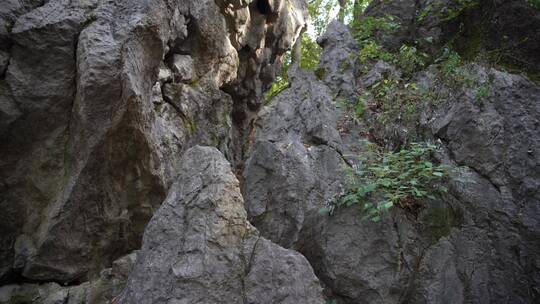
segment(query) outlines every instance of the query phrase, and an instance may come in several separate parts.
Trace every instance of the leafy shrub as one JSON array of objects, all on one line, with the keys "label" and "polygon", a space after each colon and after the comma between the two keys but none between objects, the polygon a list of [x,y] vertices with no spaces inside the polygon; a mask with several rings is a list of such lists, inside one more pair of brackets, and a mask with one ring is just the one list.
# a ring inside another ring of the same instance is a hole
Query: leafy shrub
[{"label": "leafy shrub", "polygon": [[447,48],[446,48],[444,52],[443,56],[436,61],[441,63],[441,72],[444,77],[447,78],[456,73],[458,69],[462,64],[462,60],[459,54]]},{"label": "leafy shrub", "polygon": [[[424,143],[412,143],[408,148],[404,148],[397,152],[390,152],[378,154],[375,160],[367,160],[363,165],[352,168],[348,173],[349,182],[346,194],[339,200],[338,205],[343,206],[350,206],[361,203],[365,212],[364,218],[379,222],[382,214],[395,206],[399,206],[403,208],[415,208],[427,199],[435,199],[434,195],[440,192],[444,192],[448,190],[439,183],[448,175],[446,166],[436,165],[429,160],[431,153],[438,149],[435,145]],[[372,199],[378,200],[375,204]]]},{"label": "leafy shrub", "polygon": [[361,18],[358,20],[353,20],[352,25],[353,35],[358,42],[361,48],[358,58],[361,63],[374,60],[383,60],[389,62],[394,61],[395,57],[394,55],[384,50],[376,41],[374,36],[377,32],[390,33],[400,28],[400,24],[395,21],[395,17],[389,15],[384,17],[377,17],[369,16]]},{"label": "leafy shrub", "polygon": [[290,84],[288,80],[288,77],[283,77],[283,74],[279,75],[279,77],[278,75],[272,84],[269,90],[265,93],[264,98],[266,102],[270,102],[273,98],[286,89],[290,87]]},{"label": "leafy shrub", "polygon": [[417,48],[413,46],[403,45],[396,54],[385,51],[383,47],[378,44],[375,38],[375,33],[392,33],[401,27],[400,23],[396,22],[394,16],[388,15],[384,17],[379,17],[367,16],[357,21],[353,19],[352,27],[354,36],[361,48],[358,58],[361,64],[369,61],[382,60],[387,62],[397,64],[407,75],[413,72],[419,67],[424,67],[427,54],[418,52]]},{"label": "leafy shrub", "polygon": [[396,123],[404,123],[406,124],[413,123],[418,120],[417,113],[417,107],[422,100],[422,96],[418,90],[415,83],[405,82],[402,78],[390,77],[380,81],[373,85],[370,89],[372,99],[368,103],[375,115],[375,122],[384,126]]},{"label": "leafy shrub", "polygon": [[418,52],[417,48],[413,46],[404,45],[401,46],[398,54],[394,61],[401,69],[405,74],[409,75],[416,71],[417,69],[425,66],[425,60],[428,56],[427,54]]},{"label": "leafy shrub", "polygon": [[483,84],[476,89],[475,96],[475,102],[480,103],[481,103],[486,99],[489,97],[491,89],[489,85],[485,84]]},{"label": "leafy shrub", "polygon": [[394,57],[393,55],[383,50],[384,49],[373,40],[370,40],[364,44],[359,54],[358,59],[361,63],[364,63],[373,60],[383,60],[389,62],[393,61]]},{"label": "leafy shrub", "polygon": [[433,4],[428,4],[417,16],[417,22],[422,22],[429,14],[432,10],[433,8]]},{"label": "leafy shrub", "polygon": [[397,65],[405,74],[410,75],[420,68],[425,66],[425,60],[428,56],[427,54],[418,52],[417,48],[413,46],[403,45],[401,46],[399,51],[395,54],[386,51],[378,44],[373,40],[368,40],[361,49],[359,53],[358,59],[361,64],[370,61],[382,60]]},{"label": "leafy shrub", "polygon": [[540,9],[540,0],[527,0],[528,3],[533,7],[537,9]]},{"label": "leafy shrub", "polygon": [[368,40],[374,37],[375,33],[378,31],[390,33],[400,28],[401,26],[396,20],[394,16],[388,15],[384,17],[379,17],[367,16],[362,18],[358,20],[353,20],[352,27],[355,39],[362,45]]},{"label": "leafy shrub", "polygon": [[300,67],[308,70],[315,71],[320,62],[320,58],[322,51],[322,49],[309,35],[305,34],[302,37]]},{"label": "leafy shrub", "polygon": [[[318,77],[323,76],[324,70],[316,71],[320,61],[320,57],[322,50],[320,46],[312,39],[308,35],[304,34],[302,37],[301,50],[301,58],[299,64],[301,68],[313,71],[315,71]],[[291,64],[291,51],[289,51],[284,54],[282,69],[280,73],[273,82],[271,87],[265,94],[265,100],[268,102],[274,97],[290,86],[288,78],[288,70]]]}]

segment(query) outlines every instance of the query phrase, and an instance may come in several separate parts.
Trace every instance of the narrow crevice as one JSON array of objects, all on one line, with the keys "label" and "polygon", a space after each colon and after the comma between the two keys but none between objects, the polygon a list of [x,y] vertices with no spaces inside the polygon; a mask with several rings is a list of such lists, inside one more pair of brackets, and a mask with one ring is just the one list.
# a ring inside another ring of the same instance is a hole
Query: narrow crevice
[{"label": "narrow crevice", "polygon": [[256,2],[256,6],[259,13],[263,15],[269,15],[272,13],[272,9],[270,5],[269,0],[257,0]]},{"label": "narrow crevice", "polygon": [[246,287],[246,278],[249,274],[251,271],[253,262],[255,257],[258,244],[261,238],[262,237],[258,236],[256,241],[255,242],[247,260],[246,259],[246,255],[242,254],[241,258],[244,265],[243,273],[240,279],[242,287],[242,292],[243,304],[248,304],[249,302],[248,301]]},{"label": "narrow crevice", "polygon": [[78,278],[67,281],[51,279],[32,279],[25,277],[19,273],[12,273],[8,280],[1,285],[8,285],[6,284],[15,285],[23,285],[25,284],[40,285],[52,283],[55,283],[61,286],[66,287],[78,286],[88,281],[85,275]]},{"label": "narrow crevice", "polygon": [[457,161],[453,151],[449,148],[449,144],[447,140],[443,139],[444,138],[437,137],[437,139],[441,141],[447,148],[449,158],[458,166],[461,166],[469,168],[471,170],[484,179],[492,185],[494,189],[496,189],[499,194],[500,195],[501,195],[501,191],[500,186],[494,183],[489,176],[481,172],[476,168],[472,167],[468,165]]}]

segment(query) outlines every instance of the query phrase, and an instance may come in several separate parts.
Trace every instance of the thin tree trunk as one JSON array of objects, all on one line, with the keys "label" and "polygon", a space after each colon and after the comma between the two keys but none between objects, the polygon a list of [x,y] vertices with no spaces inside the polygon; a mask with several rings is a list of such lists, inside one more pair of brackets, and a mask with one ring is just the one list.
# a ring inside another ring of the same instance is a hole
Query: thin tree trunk
[{"label": "thin tree trunk", "polygon": [[338,15],[338,20],[343,23],[344,22],[346,6],[347,2],[347,0],[338,0],[340,7],[340,9]]},{"label": "thin tree trunk", "polygon": [[362,14],[361,5],[362,7],[363,1],[364,0],[355,0],[353,7],[353,20],[359,20]]},{"label": "thin tree trunk", "polygon": [[306,29],[306,27],[304,27],[301,32],[297,40],[293,46],[291,56],[291,63],[296,63],[300,64],[302,53],[302,37]]}]

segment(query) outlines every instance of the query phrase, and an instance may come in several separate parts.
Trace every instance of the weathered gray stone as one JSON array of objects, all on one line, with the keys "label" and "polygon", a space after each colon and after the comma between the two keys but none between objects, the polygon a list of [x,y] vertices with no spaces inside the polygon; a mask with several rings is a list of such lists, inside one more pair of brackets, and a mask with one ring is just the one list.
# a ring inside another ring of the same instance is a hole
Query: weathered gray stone
[{"label": "weathered gray stone", "polygon": [[[329,300],[345,303],[537,303],[540,298],[540,206],[539,86],[525,77],[477,65],[463,67],[467,84],[443,84],[436,64],[408,78],[423,90],[436,90],[441,100],[420,109],[421,118],[414,131],[417,139],[439,141],[443,149],[435,157],[455,170],[448,182],[449,191],[414,214],[396,208],[378,224],[360,220],[361,207],[339,208],[331,215],[320,215],[318,209],[336,200],[343,190],[343,165],[366,150],[362,143],[371,127],[335,104],[339,101],[357,102],[358,97],[388,75],[398,76],[400,70],[382,62],[358,65],[356,43],[344,25],[334,22],[320,41],[324,48],[318,77],[291,68],[291,88],[275,98],[253,121],[261,106],[261,96],[279,70],[284,52],[295,42],[306,23],[306,4],[300,0],[221,1],[129,1],[5,0],[0,8],[0,283],[0,303],[108,303],[121,293],[135,256],[115,259],[140,247],[142,234],[146,229],[143,250],[125,292],[116,299],[129,303],[323,303],[318,281],[304,256],[268,241],[303,252],[326,287]],[[375,0],[365,14],[373,16],[394,15],[401,26],[395,33],[375,32],[375,37],[386,49],[395,50],[406,42],[436,57],[449,41],[464,58],[472,59],[484,50],[500,50],[504,62],[538,71],[538,12],[525,1],[481,1],[459,12],[462,1],[434,0]],[[193,148],[182,158],[186,150],[197,144],[215,146],[240,170],[249,150],[242,181],[246,201],[242,201],[238,182],[221,154],[213,148]],[[390,140],[398,147],[407,131]],[[246,216],[260,229],[262,237],[247,221]],[[369,135],[384,136],[383,131],[375,130]],[[42,284],[12,284],[37,280]],[[406,129],[398,122],[389,128]],[[457,9],[460,15],[446,18]],[[149,227],[144,228],[159,207]]]},{"label": "weathered gray stone", "polygon": [[[0,51],[9,53],[9,65],[0,80],[0,214],[2,233],[0,237],[0,280],[9,280],[13,274],[34,280],[70,282],[94,278],[116,258],[139,247],[144,227],[165,196],[168,188],[177,175],[180,158],[186,149],[197,143],[217,146],[230,157],[234,148],[231,144],[231,98],[220,89],[237,87],[246,79],[259,84],[244,91],[246,96],[259,96],[275,75],[263,71],[268,65],[277,66],[276,61],[297,38],[306,21],[305,4],[301,1],[293,1],[291,6],[279,5],[277,15],[267,16],[257,11],[256,5],[241,1],[241,7],[226,10],[219,1],[69,1],[65,0],[29,1],[8,1],[0,5]],[[163,92],[172,80],[166,75],[158,76],[159,69],[176,53],[192,56],[194,65],[193,75],[200,76],[201,81],[186,87],[176,86],[175,99],[162,100]],[[252,70],[249,74],[236,73],[248,60]],[[233,41],[235,32],[242,32],[247,40]],[[272,30],[264,30],[269,17],[276,23]],[[247,99],[235,99],[234,103],[245,104]],[[252,47],[245,48],[248,39]]]},{"label": "weathered gray stone", "polygon": [[0,76],[1,78],[4,74],[9,62],[10,56],[10,54],[4,51],[0,50]]},{"label": "weathered gray stone", "polygon": [[197,146],[188,150],[184,156],[180,175],[171,189],[167,198],[149,223],[144,235],[142,248],[125,290],[119,300],[124,303],[324,303],[318,281],[304,257],[293,251],[282,248],[259,236],[258,232],[247,220],[238,181],[232,172],[229,164],[218,150],[214,148]]},{"label": "weathered gray stone", "polygon": [[230,96],[223,92],[213,83],[204,79],[191,84],[175,83],[169,83],[165,84],[162,90],[163,96],[165,100],[177,113],[181,118],[181,122],[185,135],[183,141],[187,147],[197,144],[217,147],[222,151],[228,154],[228,148],[230,144],[232,135],[231,133],[232,123],[229,113],[231,113],[233,102]]},{"label": "weathered gray stone", "polygon": [[390,77],[399,77],[398,71],[396,71],[396,68],[384,61],[379,60],[370,68],[368,72],[361,76],[358,82],[358,86],[363,89],[367,89],[379,82]]},{"label": "weathered gray stone", "polygon": [[5,0],[0,7],[0,49],[3,49],[7,50],[11,44],[9,37],[12,28],[15,22],[19,16],[39,6],[43,5],[43,1],[39,0]]},{"label": "weathered gray stone", "polygon": [[31,304],[82,304],[80,303],[95,304],[113,303],[116,296],[120,294],[127,280],[129,274],[135,262],[137,253],[134,252],[113,262],[113,266],[102,271],[99,277],[95,280],[74,286],[61,286],[56,283],[37,284],[7,285],[0,287],[0,303],[5,304],[16,304],[20,303]]},{"label": "weathered gray stone", "polygon": [[[510,301],[521,303],[534,303],[540,295],[538,290],[527,286],[536,286],[540,278],[533,269],[538,269],[536,253],[540,247],[538,219],[538,190],[539,144],[532,134],[537,133],[540,92],[538,86],[521,76],[473,65],[460,68],[460,73],[472,77],[473,85],[462,84],[448,89],[436,78],[436,69],[430,68],[417,79],[420,86],[427,86],[445,96],[434,109],[425,107],[421,122],[427,130],[426,138],[441,139],[444,149],[438,157],[444,163],[456,169],[449,181],[449,194],[429,203],[415,219],[400,210],[395,210],[378,224],[360,220],[361,208],[339,209],[331,216],[310,217],[304,222],[297,247],[310,261],[319,277],[333,293],[330,297],[341,303],[504,303]],[[481,87],[488,87],[488,95],[480,99],[476,91]],[[377,72],[377,67],[367,75]]]},{"label": "weathered gray stone", "polygon": [[[158,79],[160,83],[164,83],[171,82],[173,79],[172,75],[172,71],[167,67],[163,64],[159,67],[158,78]],[[161,89],[162,88],[158,89],[161,90]]]},{"label": "weathered gray stone", "polygon": [[[307,257],[318,276],[329,291],[329,298],[342,303],[534,303],[540,298],[538,287],[538,261],[540,227],[537,220],[539,216],[539,164],[537,139],[540,95],[538,85],[522,76],[474,65],[463,66],[458,72],[469,81],[448,86],[442,82],[435,64],[414,78],[420,90],[436,91],[441,99],[422,109],[420,124],[426,140],[441,140],[442,150],[436,157],[454,170],[448,183],[449,193],[429,202],[416,216],[398,209],[384,216],[380,224],[362,220],[360,206],[338,209],[331,216],[297,211],[312,201],[308,193],[317,192],[310,185],[311,167],[327,167],[323,161],[309,162],[299,145],[276,145],[291,134],[304,134],[289,115],[295,110],[270,111],[274,109],[294,109],[298,102],[291,94],[292,88],[277,96],[272,105],[263,111],[257,126],[254,145],[244,173],[246,201],[249,214],[261,214],[252,220],[263,233],[286,245],[295,247]],[[397,69],[379,62],[359,78],[354,89],[368,90],[371,85],[389,74],[400,73]],[[342,125],[340,131],[343,152],[353,150]],[[344,114],[329,107],[319,107],[325,117]],[[328,77],[328,86],[336,95],[342,87]],[[312,85],[312,80],[297,78],[296,87]],[[301,194],[302,199],[289,199],[285,193]],[[357,125],[349,124],[348,128],[359,129],[365,127],[361,122]],[[477,94],[480,88],[487,88],[487,96]],[[257,137],[268,138],[268,142],[258,142]],[[297,171],[308,172],[302,176]],[[267,177],[280,176],[274,180]]]},{"label": "weathered gray stone", "polygon": [[396,23],[399,27],[391,31],[379,28],[375,29],[374,35],[379,44],[385,48],[394,51],[399,50],[399,49],[403,43],[412,44],[413,40],[411,29],[415,22],[417,9],[417,1],[413,0],[392,0],[388,1],[384,0],[373,0],[366,9],[364,14],[361,18],[368,16],[375,17],[385,17],[389,16],[393,19],[389,22]]},{"label": "weathered gray stone", "polygon": [[320,279],[332,293],[329,298],[344,303],[399,303],[411,272],[411,268],[416,267],[414,258],[420,249],[413,248],[409,237],[415,237],[414,224],[401,213],[384,216],[381,222],[375,223],[368,220],[362,220],[362,209],[360,205],[349,208],[338,209],[331,215],[323,215],[313,216],[305,223],[299,239],[299,249],[309,260]]},{"label": "weathered gray stone", "polygon": [[194,75],[194,68],[193,61],[192,57],[188,55],[184,55],[174,54],[173,57],[173,64],[172,62],[173,71],[175,74],[175,80],[181,82],[188,82],[193,80],[196,75]]},{"label": "weathered gray stone", "polygon": [[310,73],[293,67],[290,73],[291,87],[273,99],[271,104],[263,109],[255,125],[255,136],[244,171],[244,191],[247,212],[251,222],[259,229],[264,236],[285,247],[292,247],[298,239],[298,234],[309,214],[317,214],[318,210],[339,195],[341,182],[340,177],[343,163],[340,154],[341,144],[338,132],[336,128],[337,118],[329,90]]},{"label": "weathered gray stone", "polygon": [[324,49],[321,58],[318,71],[317,72],[334,93],[334,99],[344,102],[356,102],[359,94],[357,90],[356,81],[356,75],[358,72],[357,58],[356,57],[359,51],[359,47],[349,31],[348,27],[338,21],[334,20],[329,25],[326,31],[317,41]]}]

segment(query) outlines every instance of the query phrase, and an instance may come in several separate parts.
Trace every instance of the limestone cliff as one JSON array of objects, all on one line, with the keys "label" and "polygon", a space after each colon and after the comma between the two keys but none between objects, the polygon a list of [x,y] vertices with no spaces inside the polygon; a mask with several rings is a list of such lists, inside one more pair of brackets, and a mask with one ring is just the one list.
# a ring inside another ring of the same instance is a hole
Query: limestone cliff
[{"label": "limestone cliff", "polygon": [[[540,299],[540,91],[537,76],[540,70],[540,12],[524,0],[374,0],[360,18],[391,16],[400,26],[390,32],[378,27],[372,33],[383,52],[400,52],[401,45],[413,45],[425,58],[425,65],[413,70],[381,58],[358,59],[362,48],[351,28],[334,21],[318,41],[323,50],[317,74],[292,66],[289,71],[290,87],[268,101],[262,97],[280,70],[285,52],[297,41],[308,21],[305,0],[4,0],[0,5],[0,303],[339,303],[537,303]],[[449,167],[448,191],[413,210],[397,207],[384,214],[378,224],[361,218],[362,206],[334,207],[346,188],[346,168],[357,165],[359,156],[369,153],[368,140],[392,151],[417,140],[437,143],[440,147],[433,160]],[[399,100],[413,86],[416,113],[412,118],[393,113],[381,124],[382,105],[364,100],[376,98],[376,90],[385,80],[402,87],[384,94],[390,100]],[[459,81],[449,81],[441,58],[447,58],[450,44],[463,60]],[[361,117],[350,111],[358,102],[366,108]],[[334,208],[332,214],[321,214],[322,207]]]}]

